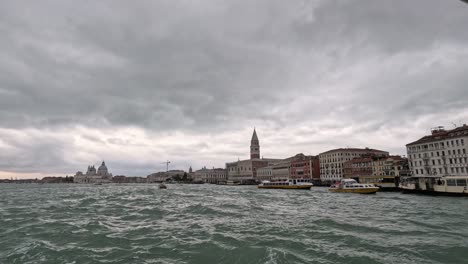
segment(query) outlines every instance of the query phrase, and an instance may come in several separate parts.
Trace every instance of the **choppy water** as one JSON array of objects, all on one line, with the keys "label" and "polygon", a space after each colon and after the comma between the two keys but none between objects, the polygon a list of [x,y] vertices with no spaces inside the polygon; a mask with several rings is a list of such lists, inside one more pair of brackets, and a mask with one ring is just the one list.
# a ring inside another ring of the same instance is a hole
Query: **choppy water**
[{"label": "choppy water", "polygon": [[382,193],[374,195],[336,194],[328,193],[325,188],[314,188],[310,191],[282,190],[259,190],[252,186],[180,185],[169,185],[169,190],[159,190],[156,185],[38,185],[0,184],[0,263],[246,263],[468,263],[468,198],[435,197]]}]

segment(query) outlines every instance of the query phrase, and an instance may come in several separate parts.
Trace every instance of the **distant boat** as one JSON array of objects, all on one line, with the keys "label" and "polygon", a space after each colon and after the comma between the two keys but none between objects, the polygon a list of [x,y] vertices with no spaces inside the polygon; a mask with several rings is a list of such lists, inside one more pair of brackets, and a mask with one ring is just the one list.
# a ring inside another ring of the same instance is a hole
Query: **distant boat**
[{"label": "distant boat", "polygon": [[240,183],[239,182],[235,182],[231,180],[230,180],[228,181],[227,181],[226,185],[232,185],[230,186],[235,185],[240,185]]},{"label": "distant boat", "polygon": [[94,183],[94,185],[102,185],[102,183]]},{"label": "distant boat", "polygon": [[259,183],[258,188],[265,189],[310,189],[314,185],[307,179],[288,179],[290,180],[270,181],[263,181],[260,185]]},{"label": "distant boat", "polygon": [[167,187],[164,183],[160,183],[159,185],[159,189],[167,189]]},{"label": "distant boat", "polygon": [[340,182],[333,185],[329,188],[330,193],[331,192],[340,193],[353,193],[368,194],[372,194],[376,193],[379,189],[380,188],[372,184],[362,184],[353,179],[342,179]]}]

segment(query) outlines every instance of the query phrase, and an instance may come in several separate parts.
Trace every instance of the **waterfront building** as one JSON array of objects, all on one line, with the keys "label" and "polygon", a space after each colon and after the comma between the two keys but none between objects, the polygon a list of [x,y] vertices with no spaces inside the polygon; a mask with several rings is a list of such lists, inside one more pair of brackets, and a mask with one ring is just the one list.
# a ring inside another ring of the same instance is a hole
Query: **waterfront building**
[{"label": "waterfront building", "polygon": [[250,150],[250,159],[246,160],[239,160],[234,162],[230,162],[226,163],[226,170],[229,182],[244,184],[253,183],[257,181],[257,173],[258,169],[266,167],[280,160],[278,159],[272,159],[260,158],[260,145],[258,137],[255,128],[251,139]]},{"label": "waterfront building", "polygon": [[158,172],[151,174],[147,176],[147,182],[150,183],[159,183],[173,180],[175,178],[182,178],[185,172],[182,170],[168,170],[170,171],[162,172]]},{"label": "waterfront building", "polygon": [[406,175],[408,168],[408,159],[397,155],[393,155],[391,156],[377,159],[372,162],[372,169],[373,175],[378,176],[392,176],[399,177],[403,174]]},{"label": "waterfront building", "polygon": [[74,183],[88,183],[92,184],[97,183],[108,183],[112,182],[112,174],[108,172],[108,169],[104,161],[103,161],[101,165],[98,169],[97,171],[94,166],[95,165],[89,166],[88,165],[87,172],[84,174],[80,171],[77,172],[74,177],[73,180]]},{"label": "waterfront building", "polygon": [[129,177],[122,175],[118,175],[120,176],[115,176],[112,178],[112,182],[115,183],[147,183],[147,178],[143,177]]},{"label": "waterfront building", "polygon": [[384,157],[372,155],[367,155],[344,162],[344,178],[351,178],[356,180],[360,183],[369,183],[374,184],[382,188],[382,190],[395,190],[399,181],[400,175],[407,175],[408,171],[408,162],[406,158],[399,156],[392,156]]},{"label": "waterfront building", "polygon": [[359,177],[374,176],[390,176],[399,177],[402,172],[407,172],[408,168],[408,162],[407,158],[395,155],[386,157],[368,155],[353,159],[349,161],[344,162],[344,178],[351,178],[358,179]]},{"label": "waterfront building", "polygon": [[327,151],[319,154],[320,174],[320,178],[322,182],[329,183],[341,180],[344,176],[344,163],[353,159],[358,158],[364,156],[377,156],[384,157],[389,156],[389,152],[374,149],[366,148],[362,149],[358,148],[340,148]]},{"label": "waterfront building", "polygon": [[74,182],[74,178],[72,177],[67,177],[69,176],[64,177],[46,176],[48,177],[44,177],[38,182],[43,183],[72,183]]},{"label": "waterfront building", "polygon": [[258,169],[257,174],[256,180],[259,181],[269,180],[294,179],[313,179],[315,175],[316,180],[320,180],[318,160],[318,157],[314,156],[309,156],[301,153],[294,156],[285,159],[279,160],[273,162],[269,165]]},{"label": "waterfront building", "polygon": [[228,178],[227,174],[226,169],[222,168],[218,168],[208,169],[204,166],[203,168],[194,172],[194,182],[199,182],[216,184],[220,184],[227,183]]},{"label": "waterfront building", "polygon": [[273,180],[284,180],[289,178],[290,172],[290,161],[286,160],[278,160],[280,161],[276,161],[270,165],[258,169],[257,172],[256,181]]},{"label": "waterfront building", "polygon": [[369,156],[367,157],[362,157],[354,158],[351,160],[347,161],[343,163],[343,177],[345,178],[349,178],[358,179],[359,177],[368,176],[372,176],[373,174],[373,158]]},{"label": "waterfront building", "polygon": [[465,123],[463,126],[450,130],[446,130],[442,127],[433,128],[430,135],[427,135],[417,140],[406,145],[410,168],[413,176],[418,177],[462,176],[468,176],[468,152],[467,148],[468,140],[468,127]]},{"label": "waterfront building", "polygon": [[320,182],[320,171],[319,160],[318,156],[305,155],[301,153],[295,156],[295,157],[291,162],[290,178],[295,179],[295,178],[299,179],[303,178],[304,179],[311,179],[315,182]]},{"label": "waterfront building", "polygon": [[258,182],[259,181],[272,180],[273,176],[273,166],[268,166],[260,168],[257,170],[257,174],[256,178]]}]

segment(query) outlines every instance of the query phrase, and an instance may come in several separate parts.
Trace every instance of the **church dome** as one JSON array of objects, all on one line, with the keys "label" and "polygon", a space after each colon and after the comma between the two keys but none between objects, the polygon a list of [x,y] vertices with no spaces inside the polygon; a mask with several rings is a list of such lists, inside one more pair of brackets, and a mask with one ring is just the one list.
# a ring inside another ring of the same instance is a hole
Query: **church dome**
[{"label": "church dome", "polygon": [[101,165],[98,169],[98,175],[106,175],[108,174],[108,170],[106,166],[104,160]]}]

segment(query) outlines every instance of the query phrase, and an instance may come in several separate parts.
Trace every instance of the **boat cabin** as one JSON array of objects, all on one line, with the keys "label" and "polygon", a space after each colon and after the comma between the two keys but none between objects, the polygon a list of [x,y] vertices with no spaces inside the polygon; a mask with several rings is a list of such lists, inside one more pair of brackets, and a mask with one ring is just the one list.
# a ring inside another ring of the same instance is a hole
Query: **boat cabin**
[{"label": "boat cabin", "polygon": [[468,193],[468,176],[447,176],[441,178],[437,180],[436,181],[434,185],[434,191],[436,192],[457,193]]}]

